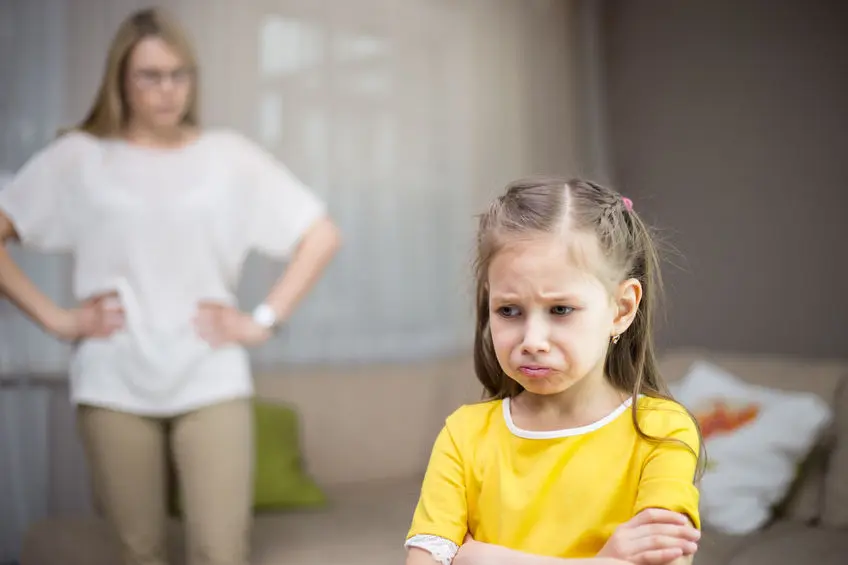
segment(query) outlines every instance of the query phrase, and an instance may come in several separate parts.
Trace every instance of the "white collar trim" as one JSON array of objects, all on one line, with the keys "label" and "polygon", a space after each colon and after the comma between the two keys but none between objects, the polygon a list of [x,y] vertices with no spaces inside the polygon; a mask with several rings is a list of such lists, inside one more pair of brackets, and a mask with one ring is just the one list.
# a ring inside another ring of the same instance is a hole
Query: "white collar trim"
[{"label": "white collar trim", "polygon": [[511,433],[518,437],[526,439],[552,439],[570,437],[581,435],[595,431],[599,429],[613,421],[632,405],[632,397],[630,397],[612,412],[599,420],[590,424],[580,427],[547,431],[534,431],[522,429],[516,426],[511,416],[510,403],[510,398],[503,399],[502,404],[503,417],[507,426]]}]

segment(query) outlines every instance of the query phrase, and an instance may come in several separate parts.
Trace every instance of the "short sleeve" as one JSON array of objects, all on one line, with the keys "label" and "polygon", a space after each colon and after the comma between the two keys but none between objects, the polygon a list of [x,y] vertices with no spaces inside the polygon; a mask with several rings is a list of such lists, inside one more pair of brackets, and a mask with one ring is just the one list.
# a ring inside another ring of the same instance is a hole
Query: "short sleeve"
[{"label": "short sleeve", "polygon": [[259,145],[240,137],[236,149],[239,153],[239,162],[243,167],[242,176],[246,179],[248,242],[250,248],[275,258],[285,258],[289,256],[305,233],[315,222],[326,214],[326,205],[281,162]]},{"label": "short sleeve", "polygon": [[649,508],[662,508],[687,515],[695,527],[701,528],[699,509],[699,493],[695,483],[695,476],[698,464],[698,455],[700,448],[700,440],[696,425],[692,417],[679,405],[669,403],[665,406],[647,408],[645,416],[642,420],[643,431],[653,437],[662,438],[660,442],[651,444],[650,450],[644,463],[635,504],[634,514]]},{"label": "short sleeve", "polygon": [[417,536],[436,536],[450,541],[458,545],[462,544],[467,532],[467,509],[466,488],[462,455],[449,426],[445,426],[436,439],[422,485],[421,491],[407,539]]},{"label": "short sleeve", "polygon": [[47,252],[71,251],[74,245],[76,217],[74,213],[72,192],[79,177],[77,173],[81,167],[82,155],[80,151],[82,142],[81,134],[69,133],[55,140],[32,156],[11,179],[0,188],[0,208],[11,221],[23,246]]}]

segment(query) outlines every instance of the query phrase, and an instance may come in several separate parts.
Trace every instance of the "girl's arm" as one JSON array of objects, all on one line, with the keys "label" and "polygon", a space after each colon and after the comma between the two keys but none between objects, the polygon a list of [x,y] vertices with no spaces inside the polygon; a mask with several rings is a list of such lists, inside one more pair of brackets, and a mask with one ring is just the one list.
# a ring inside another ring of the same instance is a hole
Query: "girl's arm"
[{"label": "girl's arm", "polygon": [[422,549],[415,547],[407,549],[407,555],[405,565],[440,565],[440,563],[428,552]]},{"label": "girl's arm", "polygon": [[[619,560],[604,558],[564,559],[527,554],[497,546],[491,545],[484,550],[475,550],[474,555],[458,553],[451,565],[630,565],[629,563]],[[439,563],[427,552],[417,548],[410,548],[407,554],[406,565],[435,565]]]},{"label": "girl's arm", "polygon": [[[500,546],[473,541],[462,546],[453,561],[452,565],[631,565],[630,563],[617,559],[600,557],[584,558],[558,558],[525,553]],[[424,561],[418,562],[407,561],[407,565],[424,565]],[[434,563],[431,557],[430,565]]]},{"label": "girl's arm", "polygon": [[[462,546],[453,561],[451,565],[633,565],[632,562],[614,558],[600,557],[571,559],[542,556],[524,553],[500,546],[478,542],[471,542]],[[422,550],[416,550],[422,554],[421,559],[413,559],[412,553],[415,547],[410,552],[406,565],[434,565],[434,561],[430,554]],[[693,561],[693,555],[685,555],[672,560],[658,560],[649,562],[656,565],[691,565]]]},{"label": "girl's arm", "polygon": [[[639,565],[690,565],[694,554],[697,550],[697,541],[700,537],[700,532],[694,528],[687,517],[664,509],[651,508],[637,514],[634,518],[618,527],[596,557],[587,562],[592,563],[631,563]],[[574,559],[551,558],[525,554],[499,546],[475,541],[468,536],[456,556],[455,565],[493,564],[546,565],[563,562],[574,563]]]}]

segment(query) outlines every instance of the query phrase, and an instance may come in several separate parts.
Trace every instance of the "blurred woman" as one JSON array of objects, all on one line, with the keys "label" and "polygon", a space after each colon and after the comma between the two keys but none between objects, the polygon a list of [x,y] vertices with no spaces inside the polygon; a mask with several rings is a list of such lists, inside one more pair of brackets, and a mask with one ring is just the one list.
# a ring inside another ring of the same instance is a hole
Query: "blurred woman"
[{"label": "blurred woman", "polygon": [[[63,310],[37,289],[0,245],[0,291],[52,336],[75,343],[70,369],[71,394],[89,460],[98,501],[119,536],[125,565],[165,565],[167,449],[171,449],[177,470],[192,565],[247,564],[253,487],[252,382],[246,348],[266,341],[314,284],[340,244],[337,229],[327,215],[325,205],[280,162],[249,140],[231,131],[202,129],[199,124],[197,67],[190,43],[175,21],[153,9],[136,12],[121,25],[108,52],[105,74],[91,110],[80,125],[64,133],[28,161],[0,195],[0,240],[15,240],[34,250],[72,252],[75,262],[73,287],[79,306]],[[290,263],[263,303],[246,313],[238,309],[234,295],[243,262],[252,249]]]}]

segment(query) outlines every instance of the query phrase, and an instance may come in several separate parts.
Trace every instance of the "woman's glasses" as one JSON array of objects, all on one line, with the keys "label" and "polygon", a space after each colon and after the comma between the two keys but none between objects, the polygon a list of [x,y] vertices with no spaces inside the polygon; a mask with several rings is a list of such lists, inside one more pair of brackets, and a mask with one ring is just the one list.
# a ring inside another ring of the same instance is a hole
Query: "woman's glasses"
[{"label": "woman's glasses", "polygon": [[139,69],[132,72],[131,76],[138,86],[144,89],[150,89],[160,87],[168,81],[174,86],[184,86],[189,84],[193,78],[194,74],[192,70],[187,68],[179,68],[174,70],[168,71],[156,69]]}]

